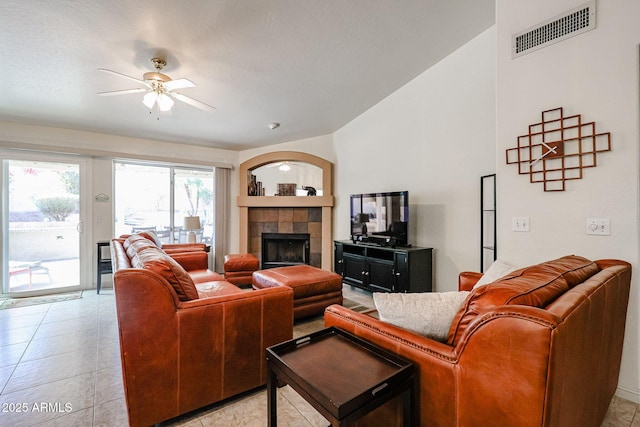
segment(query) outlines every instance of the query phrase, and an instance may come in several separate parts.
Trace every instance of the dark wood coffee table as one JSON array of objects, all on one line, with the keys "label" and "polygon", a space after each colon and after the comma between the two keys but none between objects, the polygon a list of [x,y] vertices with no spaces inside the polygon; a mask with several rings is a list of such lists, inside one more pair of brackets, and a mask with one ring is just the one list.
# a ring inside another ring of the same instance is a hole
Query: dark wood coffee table
[{"label": "dark wood coffee table", "polygon": [[321,331],[267,348],[267,361],[268,375],[267,379],[268,399],[269,427],[277,427],[276,384],[288,384],[334,426],[344,426],[349,424],[395,397],[402,396],[404,409],[403,420],[406,427],[411,426],[413,391],[413,364],[408,361],[351,334],[334,327],[330,327]]}]

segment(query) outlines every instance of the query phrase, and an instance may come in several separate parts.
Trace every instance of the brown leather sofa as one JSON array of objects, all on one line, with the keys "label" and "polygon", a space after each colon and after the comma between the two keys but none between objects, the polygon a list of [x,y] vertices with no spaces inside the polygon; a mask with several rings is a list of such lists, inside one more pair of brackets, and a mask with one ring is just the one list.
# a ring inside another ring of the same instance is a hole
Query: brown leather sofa
[{"label": "brown leather sofa", "polygon": [[[330,306],[325,313],[325,325],[341,328],[405,357],[416,364],[418,373],[415,404],[415,414],[421,426],[458,427],[488,426],[497,427],[535,427],[601,426],[617,386],[622,351],[631,275],[631,264],[616,260],[590,261],[580,257],[570,256],[513,272],[493,283],[471,291],[451,325],[446,342],[438,342],[383,322],[369,315],[354,312],[339,306]],[[397,425],[402,418],[395,413],[392,401],[387,407],[373,413],[359,425]],[[459,290],[470,290],[481,274],[463,273],[459,279]]]},{"label": "brown leather sofa", "polygon": [[149,426],[260,386],[266,383],[265,348],[292,338],[293,328],[293,292],[285,287],[246,292],[226,281],[218,274],[207,269],[208,260],[206,252],[192,248],[186,252],[175,251],[169,256],[152,242],[140,236],[132,236],[126,239],[112,239],[111,252],[124,385],[130,426]]},{"label": "brown leather sofa", "polygon": [[[141,231],[134,234],[145,238],[154,243],[157,247],[162,249],[167,254],[190,252],[207,252],[211,249],[204,243],[163,243],[154,230],[148,230],[146,231]],[[124,234],[118,238],[123,241],[133,234]]]}]

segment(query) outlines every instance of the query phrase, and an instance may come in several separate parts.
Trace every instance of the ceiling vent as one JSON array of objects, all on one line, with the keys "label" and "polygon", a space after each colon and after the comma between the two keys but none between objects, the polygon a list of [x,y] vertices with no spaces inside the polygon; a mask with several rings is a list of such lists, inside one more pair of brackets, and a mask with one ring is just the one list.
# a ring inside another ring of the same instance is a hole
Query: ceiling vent
[{"label": "ceiling vent", "polygon": [[596,1],[593,0],[589,2],[546,21],[529,28],[512,36],[512,59],[526,54],[596,28]]}]

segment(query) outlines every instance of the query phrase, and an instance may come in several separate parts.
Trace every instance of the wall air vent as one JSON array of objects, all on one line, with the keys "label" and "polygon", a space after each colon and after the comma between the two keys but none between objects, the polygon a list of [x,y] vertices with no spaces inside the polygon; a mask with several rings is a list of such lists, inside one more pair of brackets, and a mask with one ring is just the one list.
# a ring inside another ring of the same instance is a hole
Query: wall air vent
[{"label": "wall air vent", "polygon": [[596,1],[593,0],[578,7],[546,21],[529,28],[512,36],[512,59],[526,54],[596,28]]}]

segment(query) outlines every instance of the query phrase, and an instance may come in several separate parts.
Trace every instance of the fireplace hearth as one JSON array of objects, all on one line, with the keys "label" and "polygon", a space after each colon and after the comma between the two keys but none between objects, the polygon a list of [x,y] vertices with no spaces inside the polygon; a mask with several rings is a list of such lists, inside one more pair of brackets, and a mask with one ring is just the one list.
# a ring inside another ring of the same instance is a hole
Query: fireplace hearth
[{"label": "fireplace hearth", "polygon": [[262,233],[262,247],[261,268],[264,269],[302,264],[310,264],[310,234],[306,233]]}]

